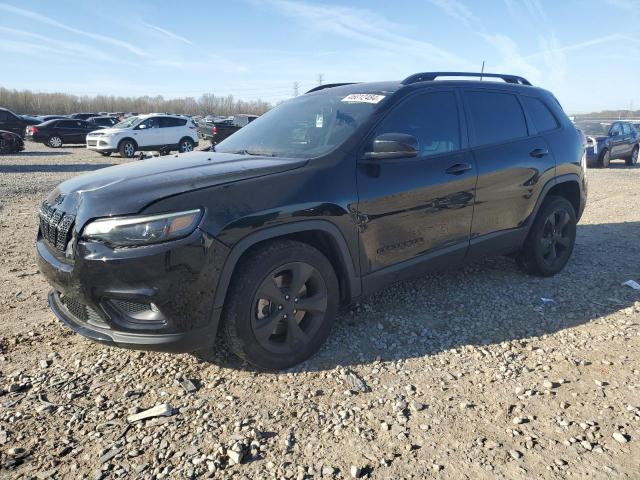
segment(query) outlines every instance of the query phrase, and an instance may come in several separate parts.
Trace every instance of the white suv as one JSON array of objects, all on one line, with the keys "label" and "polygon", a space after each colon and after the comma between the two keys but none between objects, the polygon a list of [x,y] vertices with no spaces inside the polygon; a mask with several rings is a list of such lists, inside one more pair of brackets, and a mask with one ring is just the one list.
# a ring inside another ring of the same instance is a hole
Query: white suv
[{"label": "white suv", "polygon": [[112,127],[91,132],[86,137],[86,143],[87,149],[96,151],[105,156],[118,151],[122,157],[131,158],[135,155],[136,151],[153,151],[168,152],[175,150],[182,152],[191,152],[198,143],[197,127],[190,118],[175,115],[155,114],[147,114],[128,118]]}]

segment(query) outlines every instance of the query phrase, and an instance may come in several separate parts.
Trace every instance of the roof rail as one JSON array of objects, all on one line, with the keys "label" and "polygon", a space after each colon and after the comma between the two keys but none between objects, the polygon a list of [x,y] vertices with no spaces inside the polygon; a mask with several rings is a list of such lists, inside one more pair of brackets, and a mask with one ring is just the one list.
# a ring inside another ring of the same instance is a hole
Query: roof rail
[{"label": "roof rail", "polygon": [[351,85],[356,83],[358,82],[347,82],[345,83],[339,83],[325,84],[319,85],[313,88],[306,92],[304,93],[309,93],[322,90],[324,89],[342,86],[347,85]]},{"label": "roof rail", "polygon": [[503,80],[507,83],[532,86],[532,84],[526,79],[520,76],[503,74],[485,73],[457,72],[424,72],[411,75],[404,79],[401,83],[407,85],[418,82],[427,81],[432,81],[439,77],[479,77],[481,80],[483,77],[494,78],[499,78]]}]

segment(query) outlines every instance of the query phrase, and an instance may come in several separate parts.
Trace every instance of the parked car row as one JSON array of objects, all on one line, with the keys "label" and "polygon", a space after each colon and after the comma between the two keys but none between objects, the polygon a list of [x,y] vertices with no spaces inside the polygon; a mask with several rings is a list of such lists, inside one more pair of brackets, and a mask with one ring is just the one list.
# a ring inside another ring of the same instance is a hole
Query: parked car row
[{"label": "parked car row", "polygon": [[258,117],[256,115],[242,114],[241,114],[230,117],[217,117],[211,121],[207,121],[206,118],[198,123],[198,134],[202,139],[209,140],[214,145],[220,142],[250,123]]}]

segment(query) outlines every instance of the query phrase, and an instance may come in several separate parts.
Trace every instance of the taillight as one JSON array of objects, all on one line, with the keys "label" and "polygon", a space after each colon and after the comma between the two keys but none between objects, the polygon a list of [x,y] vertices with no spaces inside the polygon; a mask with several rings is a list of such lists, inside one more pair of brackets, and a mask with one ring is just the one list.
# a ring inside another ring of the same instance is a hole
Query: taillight
[{"label": "taillight", "polygon": [[217,133],[217,128],[218,127],[214,126],[212,128],[212,135],[216,135]]},{"label": "taillight", "polygon": [[37,127],[33,126],[28,126],[27,129],[28,133],[32,134],[32,135],[37,133],[38,131]]}]

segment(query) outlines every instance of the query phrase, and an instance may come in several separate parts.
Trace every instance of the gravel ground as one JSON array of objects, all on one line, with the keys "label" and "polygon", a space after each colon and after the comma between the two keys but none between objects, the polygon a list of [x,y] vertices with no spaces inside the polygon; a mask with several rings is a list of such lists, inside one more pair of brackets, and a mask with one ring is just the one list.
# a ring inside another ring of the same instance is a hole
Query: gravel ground
[{"label": "gravel ground", "polygon": [[[123,161],[119,157],[103,158],[82,148],[49,149],[29,143],[23,154],[0,157],[0,477],[5,478],[351,478],[640,478],[640,292],[621,284],[629,278],[640,282],[639,170],[615,163],[610,170],[590,170],[590,194],[572,259],[562,274],[546,279],[524,276],[508,258],[488,260],[457,271],[436,274],[393,286],[340,315],[330,340],[318,355],[302,365],[285,373],[263,373],[250,370],[214,350],[197,355],[146,353],[110,348],[89,342],[60,325],[46,307],[47,284],[38,273],[33,256],[37,205],[56,184],[75,175]],[[140,419],[130,416],[157,406],[154,418]]]}]

